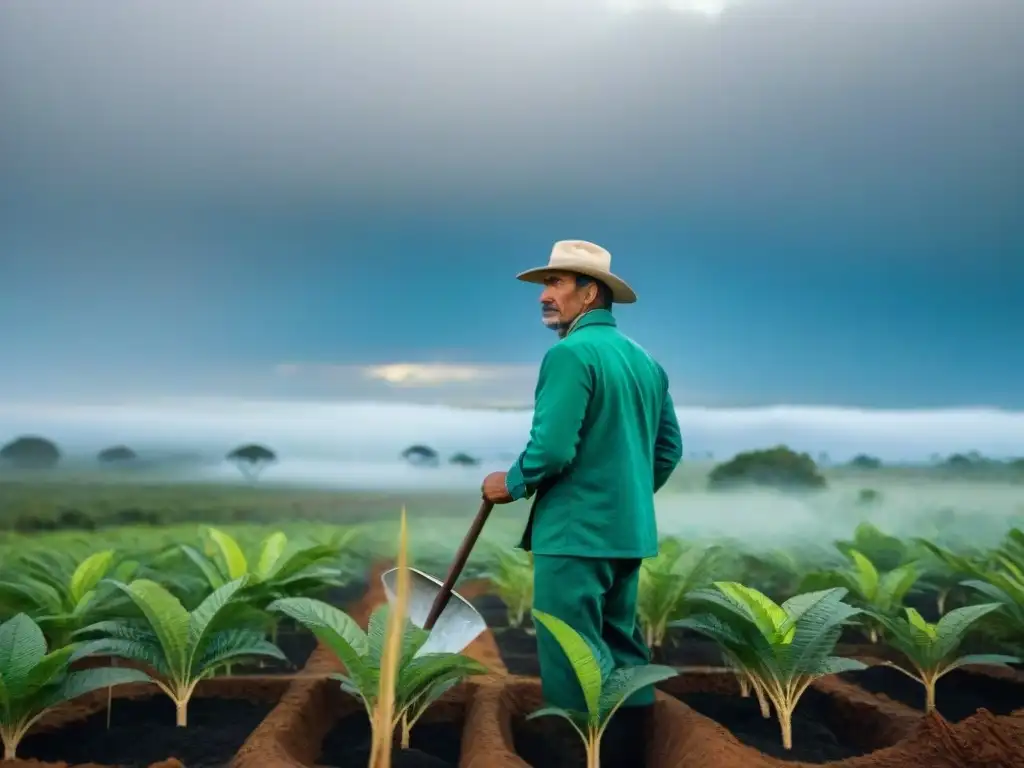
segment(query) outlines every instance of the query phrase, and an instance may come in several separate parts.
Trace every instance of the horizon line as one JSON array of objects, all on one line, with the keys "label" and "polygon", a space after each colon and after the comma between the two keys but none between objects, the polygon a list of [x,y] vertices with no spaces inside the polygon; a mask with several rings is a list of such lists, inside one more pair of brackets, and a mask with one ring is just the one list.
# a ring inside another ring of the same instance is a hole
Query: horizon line
[{"label": "horizon line", "polygon": [[[495,412],[525,412],[533,410],[534,403],[440,402],[362,398],[344,399],[282,397],[238,397],[226,395],[173,396],[109,396],[68,400],[23,400],[0,402],[0,412],[23,408],[77,408],[185,405],[211,405],[230,404],[248,406],[293,404],[297,405],[336,407],[357,407],[476,411]],[[781,412],[790,411],[813,412],[859,412],[877,414],[894,413],[994,413],[1024,415],[1024,410],[988,404],[928,406],[914,407],[872,406],[840,404],[804,404],[791,402],[751,405],[692,405],[676,402],[674,410],[684,412]]]}]

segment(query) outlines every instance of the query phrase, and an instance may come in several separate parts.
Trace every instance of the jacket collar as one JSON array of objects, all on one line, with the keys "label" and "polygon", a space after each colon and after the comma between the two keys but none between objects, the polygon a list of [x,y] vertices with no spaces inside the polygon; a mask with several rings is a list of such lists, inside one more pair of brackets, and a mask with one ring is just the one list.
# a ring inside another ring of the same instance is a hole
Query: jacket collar
[{"label": "jacket collar", "polygon": [[566,336],[581,328],[594,325],[608,325],[613,327],[617,325],[616,320],[610,311],[603,309],[594,309],[586,312],[577,317],[570,326]]}]

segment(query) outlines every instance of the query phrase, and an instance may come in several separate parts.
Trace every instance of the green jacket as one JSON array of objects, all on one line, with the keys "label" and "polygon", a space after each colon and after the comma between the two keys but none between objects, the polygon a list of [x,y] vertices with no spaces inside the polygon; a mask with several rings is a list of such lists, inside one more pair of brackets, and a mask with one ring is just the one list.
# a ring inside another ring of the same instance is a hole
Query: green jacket
[{"label": "green jacket", "polygon": [[507,474],[506,485],[514,500],[536,495],[520,546],[537,554],[609,558],[642,558],[655,556],[659,548],[653,494],[662,487],[682,458],[682,441],[665,371],[646,351],[619,331],[614,317],[608,310],[593,310],[584,314],[566,336],[547,352],[541,364],[529,443]]}]

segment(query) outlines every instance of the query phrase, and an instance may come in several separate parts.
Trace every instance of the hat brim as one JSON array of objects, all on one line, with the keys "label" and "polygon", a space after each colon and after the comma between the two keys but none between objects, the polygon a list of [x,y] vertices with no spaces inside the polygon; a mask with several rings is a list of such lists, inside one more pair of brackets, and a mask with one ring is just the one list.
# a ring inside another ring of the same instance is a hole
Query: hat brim
[{"label": "hat brim", "polygon": [[637,296],[631,287],[622,279],[611,273],[574,266],[562,269],[546,266],[534,268],[520,273],[516,276],[520,281],[538,284],[542,284],[550,275],[562,272],[570,272],[585,275],[601,281],[607,285],[612,294],[613,303],[628,304],[637,302]]}]

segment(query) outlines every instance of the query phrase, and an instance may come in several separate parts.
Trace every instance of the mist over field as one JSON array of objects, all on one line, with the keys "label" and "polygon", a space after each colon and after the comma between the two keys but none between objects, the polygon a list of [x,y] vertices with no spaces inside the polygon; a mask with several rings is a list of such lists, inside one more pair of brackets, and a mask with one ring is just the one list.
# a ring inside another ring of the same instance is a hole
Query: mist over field
[{"label": "mist over field", "polygon": [[[848,537],[858,522],[869,521],[897,535],[932,535],[938,522],[978,544],[999,539],[1008,523],[1024,521],[1024,494],[1019,485],[935,478],[912,467],[934,456],[976,450],[992,458],[1024,455],[1024,414],[999,410],[873,411],[837,408],[780,407],[730,410],[680,407],[678,414],[685,441],[685,460],[657,500],[661,533],[700,538],[730,537],[765,548]],[[127,444],[143,457],[193,457],[161,473],[161,481],[240,483],[239,469],[222,457],[240,443],[257,442],[273,448],[280,460],[263,470],[259,487],[302,486],[310,489],[384,492],[409,505],[412,521],[421,520],[420,544],[427,547],[437,531],[427,522],[438,515],[469,520],[475,509],[478,487],[485,472],[507,468],[529,437],[530,411],[477,411],[438,406],[340,403],[254,402],[207,400],[103,405],[0,406],[0,437],[5,441],[22,434],[39,434],[57,442],[63,453],[62,467],[94,469],[96,452],[114,444]],[[819,456],[828,452],[831,464],[838,464],[861,452],[880,457],[888,466],[879,471],[862,472],[825,465],[829,488],[812,494],[790,494],[764,489],[719,493],[707,491],[706,475],[715,461],[724,461],[737,452],[781,444]],[[526,502],[505,509],[488,529],[490,538],[511,542],[520,534],[527,512]],[[411,444],[425,444],[439,452],[440,467],[415,467],[399,457]],[[472,467],[450,466],[446,458],[462,450],[481,462]],[[864,504],[857,496],[867,487],[881,494],[874,503]],[[440,502],[423,496],[432,492],[448,493]],[[446,533],[435,544],[449,549]]]},{"label": "mist over field", "polygon": [[[66,456],[91,459],[101,448],[125,443],[139,453],[196,453],[215,460],[241,443],[256,442],[273,448],[280,460],[264,472],[267,481],[361,483],[371,487],[406,487],[406,483],[458,487],[464,484],[465,470],[440,467],[429,472],[401,461],[400,453],[414,443],[430,446],[445,459],[459,450],[479,459],[483,467],[504,467],[519,453],[529,436],[530,411],[473,410],[439,406],[363,403],[277,402],[209,399],[152,401],[114,405],[0,405],[0,442],[25,434],[38,434],[57,442]],[[844,461],[859,453],[868,453],[888,462],[926,463],[935,454],[975,451],[997,459],[1024,455],[1024,413],[991,409],[912,410],[894,411],[782,406],[745,409],[678,408],[686,457],[723,460],[740,451],[783,444],[816,457],[824,451],[834,463]],[[212,476],[237,477],[233,467],[211,468]],[[478,473],[468,473],[475,485]]]},{"label": "mist over field", "polygon": [[[311,478],[315,465],[348,462],[371,464],[394,462],[405,448],[416,442],[430,446],[443,455],[462,450],[487,462],[504,463],[518,454],[529,434],[531,412],[458,409],[453,407],[397,404],[248,401],[209,399],[152,401],[117,405],[0,405],[0,439],[7,440],[21,434],[39,434],[56,441],[68,455],[93,453],[113,444],[126,443],[138,452],[175,450],[222,454],[241,443],[257,441],[274,449],[282,461],[267,474],[284,480],[291,471]],[[865,451],[886,461],[923,462],[933,455],[975,450],[992,457],[1024,456],[1024,413],[991,409],[910,410],[896,411],[783,406],[766,408],[737,409],[677,408],[687,455],[712,453],[719,461],[739,451],[781,444],[816,455],[825,451],[837,462]]]}]

